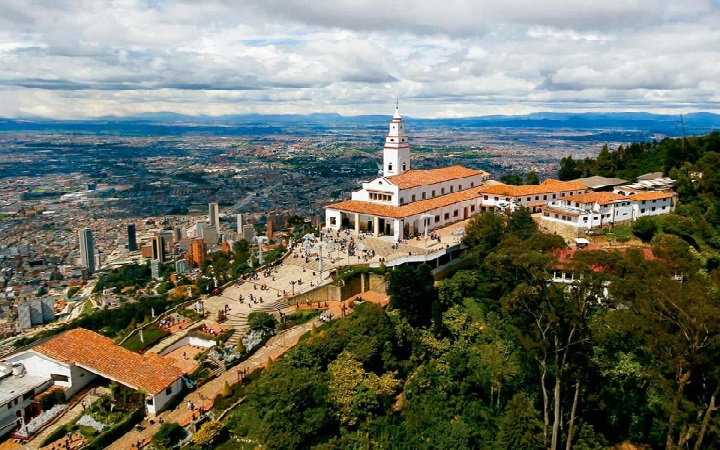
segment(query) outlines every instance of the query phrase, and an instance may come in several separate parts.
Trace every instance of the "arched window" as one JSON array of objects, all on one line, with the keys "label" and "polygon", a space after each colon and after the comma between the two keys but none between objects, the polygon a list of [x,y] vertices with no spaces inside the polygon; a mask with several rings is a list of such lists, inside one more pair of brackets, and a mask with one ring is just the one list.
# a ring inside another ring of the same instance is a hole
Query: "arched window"
[{"label": "arched window", "polygon": [[389,163],[388,166],[388,171],[392,171],[393,169],[392,163]]},{"label": "arched window", "polygon": [[406,163],[403,163],[402,166],[402,170],[405,171],[406,171]]}]

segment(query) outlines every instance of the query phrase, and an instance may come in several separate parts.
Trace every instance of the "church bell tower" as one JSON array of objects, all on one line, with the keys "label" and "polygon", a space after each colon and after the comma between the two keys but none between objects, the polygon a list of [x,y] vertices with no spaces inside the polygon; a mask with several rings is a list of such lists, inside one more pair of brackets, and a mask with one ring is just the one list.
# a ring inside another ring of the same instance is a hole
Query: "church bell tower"
[{"label": "church bell tower", "polygon": [[399,112],[399,108],[396,104],[396,109],[392,119],[389,125],[389,129],[383,150],[383,176],[387,177],[389,176],[398,175],[410,170],[410,149],[407,136],[404,129],[404,122]]}]

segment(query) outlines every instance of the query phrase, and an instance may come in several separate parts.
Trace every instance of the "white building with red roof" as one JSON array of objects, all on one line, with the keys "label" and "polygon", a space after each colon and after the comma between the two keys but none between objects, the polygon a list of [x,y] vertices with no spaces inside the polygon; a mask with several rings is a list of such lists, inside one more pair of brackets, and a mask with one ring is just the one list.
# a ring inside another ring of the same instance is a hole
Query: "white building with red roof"
[{"label": "white building with red roof", "polygon": [[362,184],[362,189],[352,193],[351,200],[326,206],[326,227],[330,229],[351,228],[357,233],[368,232],[376,236],[385,235],[400,239],[424,231],[425,227],[432,228],[442,227],[468,218],[479,211],[480,195],[477,189],[490,175],[486,172],[457,165],[439,169],[423,170],[412,170],[410,164],[410,148],[402,117],[397,108],[390,123],[383,150],[383,162],[382,175],[371,181]]},{"label": "white building with red roof", "polygon": [[141,355],[114,344],[113,340],[88,330],[79,328],[66,331],[34,345],[28,349],[14,354],[6,359],[6,363],[13,365],[21,364],[27,374],[52,380],[54,385],[64,388],[67,399],[98,377],[105,378],[135,390],[143,392],[146,396],[146,407],[148,414],[156,414],[176,395],[182,391],[182,371],[173,365],[173,361],[153,353]]},{"label": "white building with red roof", "polygon": [[630,195],[624,195],[612,192],[592,192],[566,196],[552,201],[540,208],[542,212],[541,221],[550,222],[560,222],[581,229],[591,229],[626,221],[635,220],[640,217],[667,214],[675,210],[674,194],[670,192],[643,192]]}]

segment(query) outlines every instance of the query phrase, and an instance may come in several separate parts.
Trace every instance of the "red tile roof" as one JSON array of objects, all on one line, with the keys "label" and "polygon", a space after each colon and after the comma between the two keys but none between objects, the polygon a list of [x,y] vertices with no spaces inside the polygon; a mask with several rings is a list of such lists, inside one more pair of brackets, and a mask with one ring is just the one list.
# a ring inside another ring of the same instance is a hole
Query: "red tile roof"
[{"label": "red tile roof", "polygon": [[326,209],[332,209],[355,213],[365,214],[390,218],[402,218],[424,213],[431,210],[453,204],[462,201],[475,199],[481,196],[477,188],[473,188],[425,200],[417,201],[406,205],[398,206],[386,205],[364,201],[352,200],[333,204],[326,206]]},{"label": "red tile roof", "polygon": [[479,175],[489,176],[485,171],[466,168],[460,165],[456,165],[444,168],[425,170],[410,170],[404,173],[398,175],[387,177],[388,180],[402,189],[407,189],[424,185],[430,185],[447,181],[459,179]]},{"label": "red tile roof", "polygon": [[564,197],[559,200],[568,201],[586,204],[592,203],[596,203],[600,205],[608,205],[620,200],[627,200],[626,196],[609,192],[591,192],[587,193]]},{"label": "red tile roof", "polygon": [[639,201],[646,200],[644,201],[651,200],[655,200],[668,198],[672,198],[673,194],[669,192],[661,192],[650,191],[646,192],[637,192],[639,193],[629,195],[627,199],[635,201],[641,200]]},{"label": "red tile roof", "polygon": [[[559,269],[570,268],[572,264],[575,255],[580,252],[594,251],[615,252],[624,253],[630,249],[634,248],[642,251],[644,259],[649,261],[658,259],[654,254],[651,248],[646,246],[638,247],[607,248],[595,245],[591,245],[582,249],[572,248],[574,249],[561,249],[553,252],[557,259],[558,265],[554,268]],[[595,265],[590,268],[597,272],[605,270],[600,266]]]},{"label": "red tile roof", "polygon": [[172,365],[172,361],[151,353],[141,355],[114,344],[112,340],[89,330],[79,328],[67,331],[35,346],[31,350],[40,353],[58,361],[68,364],[75,364],[101,376],[111,379],[133,388],[143,390],[151,394],[157,394],[169,386],[183,374],[180,370]]},{"label": "red tile roof", "polygon": [[581,183],[573,181],[566,182],[558,180],[548,179],[537,185],[523,185],[519,186],[515,185],[486,185],[481,188],[482,194],[489,194],[500,195],[510,197],[518,197],[532,195],[554,193],[573,191],[586,191],[587,187]]}]

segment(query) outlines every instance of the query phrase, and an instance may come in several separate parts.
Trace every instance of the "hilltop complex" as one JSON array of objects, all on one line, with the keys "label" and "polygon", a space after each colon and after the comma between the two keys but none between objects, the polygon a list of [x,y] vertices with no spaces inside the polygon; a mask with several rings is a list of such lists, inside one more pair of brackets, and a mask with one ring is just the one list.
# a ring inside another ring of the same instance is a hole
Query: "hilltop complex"
[{"label": "hilltop complex", "polygon": [[377,236],[382,234],[392,236],[396,239],[403,239],[421,232],[427,227],[440,227],[468,218],[477,212],[477,191],[473,190],[489,178],[489,174],[485,171],[466,168],[459,165],[431,170],[412,170],[410,166],[410,149],[402,118],[397,107],[390,123],[383,150],[383,165],[380,176],[371,182],[363,183],[362,189],[352,193],[351,200],[326,206],[326,227],[330,229],[354,228],[356,233],[367,232]]},{"label": "hilltop complex", "polygon": [[548,179],[538,185],[507,185],[490,180],[487,172],[457,165],[432,170],[412,170],[410,164],[410,148],[402,117],[397,107],[390,123],[383,150],[383,166],[377,179],[362,184],[362,189],[352,193],[351,200],[325,206],[325,225],[329,229],[351,228],[357,233],[364,232],[377,236],[391,236],[396,240],[406,239],[429,229],[440,228],[464,220],[486,209],[514,209],[521,206],[529,208],[533,213],[540,213],[537,218],[545,228],[559,232],[585,230],[650,215],[667,214],[675,209],[675,197],[673,192],[648,192],[617,187],[614,192],[593,192],[595,185],[581,180],[563,181]]}]

